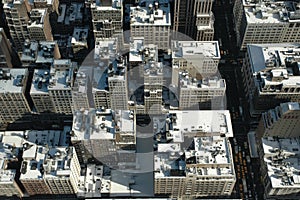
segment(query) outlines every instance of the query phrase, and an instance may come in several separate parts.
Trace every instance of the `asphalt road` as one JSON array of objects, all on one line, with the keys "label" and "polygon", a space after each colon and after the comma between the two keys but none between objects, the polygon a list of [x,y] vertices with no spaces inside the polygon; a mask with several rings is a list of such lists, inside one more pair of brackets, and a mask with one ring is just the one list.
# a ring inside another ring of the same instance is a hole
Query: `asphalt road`
[{"label": "asphalt road", "polygon": [[263,188],[260,182],[259,165],[259,160],[250,159],[250,155],[247,138],[247,134],[250,129],[251,120],[249,112],[247,101],[244,90],[243,85],[241,69],[242,65],[243,52],[240,52],[236,44],[236,38],[234,30],[233,14],[232,12],[234,3],[229,0],[216,0],[213,7],[213,11],[215,18],[215,40],[220,41],[221,61],[219,65],[219,70],[221,75],[226,81],[227,109],[230,110],[234,134],[234,138],[232,141],[233,156],[234,160],[237,179],[234,192],[233,193],[232,198],[252,199],[263,199]]}]

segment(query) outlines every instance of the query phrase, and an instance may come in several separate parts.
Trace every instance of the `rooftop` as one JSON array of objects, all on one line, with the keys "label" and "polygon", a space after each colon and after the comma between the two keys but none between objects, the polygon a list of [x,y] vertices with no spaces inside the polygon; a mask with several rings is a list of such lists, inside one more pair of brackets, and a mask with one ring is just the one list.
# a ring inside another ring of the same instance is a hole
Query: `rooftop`
[{"label": "rooftop", "polygon": [[111,140],[115,138],[115,123],[113,119],[113,111],[109,109],[101,110],[103,111],[99,110],[92,109],[90,110],[79,111],[75,112],[73,122],[73,127],[74,137],[72,137],[72,140],[80,140],[101,139],[109,139]]},{"label": "rooftop", "polygon": [[49,147],[56,146],[65,146],[69,145],[67,141],[67,134],[70,130],[72,128],[68,127],[64,127],[64,129],[63,131],[57,130],[45,130],[41,131],[35,130],[29,130],[25,131],[25,137],[27,141],[38,144],[39,145],[48,145]]},{"label": "rooftop", "polygon": [[81,45],[85,46],[87,45],[88,29],[87,27],[82,28],[78,27],[75,27],[74,29],[73,36],[71,42],[74,45]]},{"label": "rooftop", "polygon": [[200,111],[170,111],[166,120],[167,125],[170,131],[170,139],[172,139],[176,142],[183,142],[184,135],[194,134],[223,135],[227,137],[233,137],[233,133],[231,120],[229,110],[202,110]]},{"label": "rooftop", "polygon": [[91,4],[91,8],[93,8],[99,10],[103,10],[116,9],[120,9],[122,6],[122,0],[96,0],[95,2]]},{"label": "rooftop", "polygon": [[275,123],[285,114],[290,111],[299,111],[300,113],[300,107],[298,102],[288,102],[286,103],[281,103],[280,105],[273,109],[271,109],[264,113],[262,113],[262,119],[264,120],[264,124],[265,128],[269,128],[272,127],[273,123]]},{"label": "rooftop", "polygon": [[83,19],[84,6],[83,3],[80,3],[72,2],[70,6],[68,6],[65,4],[60,4],[59,6],[60,10],[60,14],[58,16],[57,21],[58,23],[62,23],[66,25],[70,25],[70,24],[75,22],[78,21],[82,21]]},{"label": "rooftop", "polygon": [[130,14],[131,18],[130,22],[131,26],[146,25],[151,25],[149,26],[158,25],[162,25],[171,26],[171,18],[169,1],[167,0],[162,0],[158,2],[152,1],[154,2],[144,0],[139,3],[139,6],[135,7],[130,7]]},{"label": "rooftop", "polygon": [[71,89],[71,85],[73,78],[74,68],[76,67],[74,62],[73,64],[70,60],[54,60],[54,65],[49,69],[51,70],[41,69],[35,69],[33,78],[32,85],[30,92],[32,94],[39,94],[48,93],[49,90],[69,90]]},{"label": "rooftop", "polygon": [[23,92],[25,82],[27,75],[27,69],[15,69],[1,68],[0,71],[0,92],[3,93],[9,92],[10,93],[19,93]]},{"label": "rooftop", "polygon": [[74,114],[73,126],[73,130],[75,135],[72,139],[77,140],[100,139],[115,139],[115,133],[118,132],[128,134],[135,134],[134,115],[132,111],[126,110],[121,110],[113,111],[109,109],[103,109],[97,110],[93,109],[89,111],[85,110],[86,111],[79,111]]},{"label": "rooftop", "polygon": [[184,71],[180,71],[179,74],[180,87],[183,88],[187,88],[194,89],[198,88],[199,90],[201,89],[205,90],[214,89],[219,89],[223,88],[225,90],[226,88],[226,84],[224,79],[220,79],[220,78],[216,76],[204,78],[199,80],[196,78],[190,77],[188,72]]},{"label": "rooftop", "polygon": [[22,62],[33,62],[41,64],[48,63],[53,63],[53,62],[55,55],[55,46],[58,44],[54,41],[41,41],[39,42],[26,40],[24,44],[24,47],[21,59]]},{"label": "rooftop", "polygon": [[298,160],[300,152],[299,139],[297,138],[278,139],[270,137],[266,138],[262,138],[262,142],[264,154],[264,161],[267,167],[268,175],[273,188],[300,188],[300,178],[299,174],[300,170]]},{"label": "rooftop", "polygon": [[94,55],[94,59],[100,59],[100,61],[103,61],[108,60],[113,61],[117,52],[117,42],[118,42],[117,38],[107,38],[103,39],[97,38],[95,44]]},{"label": "rooftop", "polygon": [[199,59],[200,56],[207,58],[220,59],[220,54],[218,41],[172,41],[172,57],[175,58],[184,58],[188,60],[194,61],[194,59]]},{"label": "rooftop", "polygon": [[254,44],[248,45],[248,52],[250,59],[251,68],[258,86],[262,92],[271,92],[282,91],[283,86],[295,86],[300,84],[300,75],[299,71],[300,67],[300,52],[299,45],[295,44],[289,44],[284,43],[280,44],[263,44],[259,45]]},{"label": "rooftop", "polygon": [[243,0],[244,11],[245,11],[248,23],[280,23],[295,22],[299,22],[300,18],[300,7],[299,2],[295,1],[277,1],[273,0],[259,1],[259,3],[253,0]]},{"label": "rooftop", "polygon": [[47,9],[32,9],[30,13],[30,20],[31,18],[28,28],[39,27],[41,27],[41,29],[44,25],[44,21],[47,14]]},{"label": "rooftop", "polygon": [[179,143],[158,144],[158,151],[154,158],[155,162],[154,165],[155,174],[155,178],[170,177],[170,176],[183,177],[191,175],[202,176],[206,177],[209,176],[217,176],[227,178],[232,177],[230,178],[235,178],[235,174],[234,170],[230,144],[227,139],[228,138],[217,136],[209,136],[205,137],[193,137],[188,149],[185,143],[177,144]]}]

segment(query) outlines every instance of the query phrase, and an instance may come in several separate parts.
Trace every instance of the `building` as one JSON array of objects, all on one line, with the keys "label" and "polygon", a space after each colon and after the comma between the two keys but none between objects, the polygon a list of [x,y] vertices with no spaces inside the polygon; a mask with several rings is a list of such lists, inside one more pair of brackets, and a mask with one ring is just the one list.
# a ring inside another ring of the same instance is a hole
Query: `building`
[{"label": "building", "polygon": [[25,67],[29,67],[31,66],[37,68],[45,68],[45,66],[50,67],[53,63],[54,59],[58,59],[60,58],[60,54],[57,43],[54,41],[38,41],[40,42],[34,41],[26,40],[24,44],[24,47],[23,52],[21,58],[22,65]]},{"label": "building", "polygon": [[12,68],[14,60],[15,60],[16,63],[16,60],[19,61],[19,59],[13,52],[13,48],[12,50],[10,42],[7,38],[3,28],[0,28],[0,67],[5,68],[5,67]]},{"label": "building", "polygon": [[213,110],[223,110],[226,106],[225,102],[226,92],[226,84],[224,79],[221,79],[216,76],[209,77],[198,80],[197,78],[190,77],[188,72],[184,71],[183,72],[179,71],[179,81],[177,85],[178,89],[179,105],[179,109],[184,110],[189,109],[204,110],[202,109]]},{"label": "building", "polygon": [[85,173],[80,177],[79,186],[80,184],[79,189],[77,195],[80,198],[100,198],[103,194],[108,195],[110,192],[110,177],[104,175],[104,170],[102,165],[88,164],[85,169]]},{"label": "building", "polygon": [[213,0],[194,1],[190,0],[174,0],[174,20],[173,29],[175,33],[179,32],[195,40],[200,41],[209,41],[213,40],[214,34],[214,16],[212,12],[212,8]]},{"label": "building", "polygon": [[127,84],[128,86],[127,79],[127,59],[121,56],[118,56],[113,62],[109,64],[107,73],[108,77],[108,85],[110,96],[111,109],[116,110],[127,110],[128,108],[128,89]]},{"label": "building", "polygon": [[80,58],[84,58],[89,47],[88,44],[88,38],[89,28],[87,27],[75,27],[74,30],[73,35],[71,41],[71,43],[74,55],[77,59]]},{"label": "building", "polygon": [[242,69],[244,86],[246,94],[250,102],[250,111],[252,115],[260,114],[261,111],[265,111],[273,108],[284,102],[300,102],[299,97],[300,91],[299,80],[299,70],[298,63],[300,53],[299,53],[297,44],[287,44],[274,44],[248,45],[247,52]]},{"label": "building", "polygon": [[230,115],[228,111],[171,111],[162,119],[158,117],[153,119],[155,144],[157,151],[154,156],[154,190],[156,195],[168,195],[172,198],[192,198],[220,196],[230,196],[236,181],[231,147],[228,138],[233,136],[231,124]]},{"label": "building", "polygon": [[32,0],[27,2],[29,3],[31,9],[42,9],[46,8],[48,13],[55,12],[59,12],[58,8],[59,2],[59,0]]},{"label": "building", "polygon": [[299,138],[293,138],[279,139],[275,137],[268,137],[261,139],[262,145],[260,152],[261,152],[261,167],[260,171],[263,176],[262,179],[264,185],[265,191],[265,199],[283,198],[297,199],[299,198],[300,186],[300,182],[298,162],[299,152]]},{"label": "building", "polygon": [[15,133],[7,132],[1,132],[0,135],[0,146],[1,144],[0,151],[0,183],[1,197],[5,196],[9,197],[14,196],[22,197],[23,196],[23,192],[20,188],[17,178],[18,170],[17,165],[18,167],[18,158],[20,154],[20,150],[22,146],[20,143],[21,142],[20,137],[16,136],[19,133]]},{"label": "building", "polygon": [[258,137],[277,137],[286,138],[295,137],[299,137],[300,121],[300,110],[299,103],[295,102],[290,102],[286,103],[282,103],[278,106],[273,109],[269,110],[266,112],[262,113],[261,123],[263,124],[263,128],[261,130],[257,130],[256,133]]},{"label": "building", "polygon": [[77,63],[75,62],[71,62],[71,60],[67,59],[55,59],[53,63],[53,67],[51,67],[50,72],[50,76],[48,88],[50,98],[53,104],[56,113],[59,113],[68,115],[72,114],[73,107],[72,94],[72,87],[74,83],[75,79],[74,74],[76,70],[77,72]]},{"label": "building", "polygon": [[[127,162],[135,165],[134,148],[136,142],[135,135],[135,115],[133,111],[126,110],[122,110],[113,111],[109,109],[104,109],[100,110],[90,109],[92,110],[78,111],[74,114],[72,140],[78,154],[79,160],[81,164],[87,164],[89,159],[92,158],[97,160],[106,165],[115,169],[127,167]],[[128,149],[129,145],[133,148]]]},{"label": "building", "polygon": [[130,7],[130,16],[131,18],[130,23],[130,27],[131,37],[144,37],[144,45],[152,44],[157,45],[159,49],[163,49],[166,50],[170,48],[170,38],[171,18],[169,1],[163,1],[155,2],[155,3],[148,1],[143,1],[139,2],[139,6],[135,7]]},{"label": "building", "polygon": [[16,48],[18,52],[22,52],[23,46],[26,39],[30,39],[30,37],[27,26],[28,24],[29,19],[30,21],[28,14],[29,10],[27,10],[28,5],[27,1],[23,0],[16,0],[10,1],[12,0],[6,0],[3,7],[6,19],[10,32],[11,38],[12,36],[13,43]]},{"label": "building", "polygon": [[95,40],[98,38],[109,38],[115,35],[122,34],[123,32],[123,14],[122,1],[118,0],[97,0],[91,4],[91,8],[92,20],[94,36]]},{"label": "building", "polygon": [[56,23],[53,24],[52,29],[53,27],[53,32],[54,34],[63,35],[69,35],[73,33],[75,25],[76,26],[81,26],[83,25],[85,8],[84,9],[84,4],[79,2],[70,2],[66,3],[60,2],[59,7],[60,8],[58,8],[60,12],[58,14]]},{"label": "building", "polygon": [[28,21],[28,25],[27,28],[29,32],[30,38],[31,40],[42,41],[53,41],[53,38],[50,24],[49,17],[49,13],[48,13],[46,8],[42,9],[32,9],[30,13],[30,21]]},{"label": "building", "polygon": [[77,67],[76,63],[73,63],[69,60],[63,60],[54,60],[53,65],[50,70],[44,69],[35,69],[34,71],[31,89],[30,90],[30,95],[32,100],[35,107],[35,111],[39,113],[48,112],[64,114],[72,114],[72,106],[73,106],[71,89],[74,81],[74,71]]},{"label": "building", "polygon": [[300,41],[299,26],[299,21],[300,17],[299,12],[299,5],[297,1],[284,1],[280,2],[269,0],[262,2],[255,1],[249,0],[239,0],[235,2],[233,11],[235,22],[235,28],[237,35],[237,41],[238,45],[241,49],[245,50],[248,44],[279,43],[297,43]]},{"label": "building", "polygon": [[[209,76],[214,75],[218,72],[218,66],[220,58],[221,58],[219,49],[219,45],[217,41],[212,41],[208,42],[202,41],[201,42],[195,41],[172,41],[172,58],[173,74],[175,73],[174,70],[178,72],[178,70],[184,70],[188,71],[191,76],[199,78],[203,77],[204,78]],[[172,84],[177,84],[176,82]]]},{"label": "building", "polygon": [[28,69],[14,69],[2,68],[0,71],[0,123],[8,123],[13,122],[17,120],[21,120],[24,114],[30,113],[31,109],[30,108],[27,100],[25,96],[25,89],[27,84],[28,76]]},{"label": "building", "polygon": [[48,88],[50,77],[49,70],[37,69],[35,71],[34,69],[34,74],[32,84],[30,91],[30,96],[33,101],[33,102],[36,112],[40,113],[47,112],[55,112],[55,109],[53,103],[50,98]]},{"label": "building", "polygon": [[46,194],[70,194],[77,193],[77,189],[80,175],[80,166],[76,154],[75,147],[54,147],[40,146],[29,142],[25,142],[24,145],[23,159],[21,169],[21,173],[20,180],[29,195]]}]

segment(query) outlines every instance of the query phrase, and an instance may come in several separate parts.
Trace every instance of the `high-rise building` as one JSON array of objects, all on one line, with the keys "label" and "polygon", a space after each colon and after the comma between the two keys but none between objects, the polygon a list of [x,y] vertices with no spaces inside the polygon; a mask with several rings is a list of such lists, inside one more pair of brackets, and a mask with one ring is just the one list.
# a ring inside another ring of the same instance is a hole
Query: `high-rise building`
[{"label": "high-rise building", "polygon": [[[214,75],[218,72],[218,66],[220,58],[221,58],[219,49],[219,45],[217,41],[172,41],[172,58],[173,74],[175,73],[174,70],[180,70],[184,70],[188,71],[191,76],[199,78]],[[177,84],[176,82],[172,84]],[[177,79],[174,80],[177,82]]]},{"label": "high-rise building", "polygon": [[0,71],[0,123],[9,123],[22,118],[25,113],[30,113],[31,109],[30,108],[27,100],[25,96],[25,89],[27,84],[28,74],[28,69],[14,69],[2,68]]},{"label": "high-rise building", "polygon": [[74,81],[74,74],[77,69],[77,63],[75,62],[71,62],[71,60],[67,59],[55,59],[53,63],[53,65],[50,70],[50,76],[48,89],[50,98],[53,104],[56,113],[67,114],[72,114],[73,107],[72,96],[72,88]]},{"label": "high-rise building", "polygon": [[[136,142],[135,136],[136,132],[135,125],[135,115],[133,111],[123,110],[112,111],[111,109],[103,109],[99,110],[92,109],[88,110],[75,112],[74,116],[72,133],[73,137],[71,138],[78,154],[79,160],[81,164],[87,164],[88,158],[95,159],[108,166],[117,169],[121,168],[124,169],[127,167],[126,163],[130,163],[129,166],[135,166],[135,153],[134,149]],[[130,145],[132,148],[127,149]]]},{"label": "high-rise building", "polygon": [[249,0],[236,0],[233,11],[235,22],[235,28],[237,35],[237,40],[238,46],[242,49],[246,49],[247,44],[280,43],[295,43],[300,42],[299,25],[299,21],[300,17],[299,12],[299,2],[295,1],[287,1],[279,2],[272,0],[262,1],[264,2]]},{"label": "high-rise building", "polygon": [[77,193],[78,184],[80,175],[80,167],[79,162],[77,158],[76,152],[74,147],[50,147],[40,146],[36,144],[28,142],[24,142],[24,146],[23,159],[21,169],[21,173],[20,180],[29,195],[46,194],[72,194]]},{"label": "high-rise building", "polygon": [[298,160],[300,147],[298,138],[294,138],[278,139],[278,137],[268,137],[262,139],[262,144],[260,152],[261,167],[260,171],[262,175],[262,180],[264,187],[265,196],[263,197],[266,199],[283,199],[281,198],[298,199],[299,197],[300,188],[299,165]]},{"label": "high-rise building", "polygon": [[30,38],[31,40],[42,41],[52,41],[53,39],[50,23],[49,18],[49,14],[47,11],[47,9],[43,8],[45,9],[32,9],[30,13],[30,21],[28,21],[28,25],[27,28],[29,32]]},{"label": "high-rise building", "polygon": [[0,132],[0,140],[1,144],[0,153],[0,184],[1,196],[9,196],[7,197],[15,196],[22,197],[23,195],[23,191],[21,190],[19,185],[17,181],[18,167],[18,158],[21,151],[20,151],[22,147],[21,141],[23,139],[16,135],[20,134],[16,132],[10,133],[12,132]]},{"label": "high-rise building", "polygon": [[284,102],[300,102],[300,85],[299,87],[300,75],[298,65],[298,55],[300,54],[297,44],[289,44],[284,43],[280,44],[252,44],[247,46],[247,50],[242,69],[244,86],[246,94],[250,102],[250,110],[252,115],[260,114],[261,111],[265,111],[273,108]]},{"label": "high-rise building", "polygon": [[22,50],[24,43],[26,39],[30,39],[30,37],[27,26],[30,19],[28,15],[29,10],[27,9],[28,7],[28,2],[24,0],[12,0],[14,1],[9,0],[5,0],[4,3],[4,10],[7,23],[9,27],[10,33],[11,36],[14,44],[17,49],[18,52],[22,52]]},{"label": "high-rise building", "polygon": [[33,70],[34,72],[30,94],[34,104],[36,111],[40,113],[45,112],[49,112],[65,114],[72,114],[72,105],[73,107],[71,88],[74,81],[74,71],[77,68],[76,63],[72,62],[69,60],[61,59],[63,60],[54,60],[53,65],[50,70],[40,69]]},{"label": "high-rise building", "polygon": [[32,84],[30,91],[30,96],[33,101],[33,102],[36,112],[40,113],[47,112],[55,112],[55,109],[49,95],[48,88],[50,77],[49,70],[37,69],[34,72]]},{"label": "high-rise building", "polygon": [[159,49],[163,49],[166,50],[170,48],[170,38],[171,18],[169,1],[164,0],[158,2],[158,1],[154,3],[149,1],[141,1],[137,7],[130,7],[130,17],[131,15],[130,24],[130,31],[132,37],[144,37],[144,45],[152,44],[157,45]]},{"label": "high-rise building", "polygon": [[179,109],[194,109],[207,110],[211,109],[214,110],[218,110],[226,108],[225,102],[226,88],[226,84],[224,79],[221,79],[216,76],[204,78],[199,80],[196,78],[190,77],[188,72],[182,71],[184,72],[179,72],[179,80],[177,87],[178,87],[179,105]]},{"label": "high-rise building", "polygon": [[95,2],[91,4],[92,21],[95,40],[97,39],[95,38],[109,38],[117,34],[121,34],[123,31],[122,26],[123,28],[122,20],[123,22],[123,14],[122,1],[118,0],[96,0]]},{"label": "high-rise building", "polygon": [[206,196],[225,196],[230,196],[236,181],[231,147],[228,138],[233,136],[231,124],[230,115],[228,111],[209,111],[170,111],[166,116],[165,120],[158,119],[154,118],[155,144],[157,151],[154,156],[154,182],[155,188],[154,190],[156,195],[169,195],[173,198],[194,198]]},{"label": "high-rise building", "polygon": [[118,56],[115,61],[109,64],[107,73],[108,75],[108,84],[110,96],[111,109],[116,110],[127,110],[128,108],[128,89],[127,84],[128,86],[127,79],[127,63],[126,58],[124,58],[120,56]]},{"label": "high-rise building", "polygon": [[34,41],[26,40],[24,44],[24,47],[23,52],[21,58],[22,65],[25,67],[29,67],[30,66],[35,67],[39,67],[43,68],[46,66],[50,67],[53,63],[54,59],[58,59],[60,58],[60,54],[57,43],[56,41],[38,41],[40,42]]},{"label": "high-rise building", "polygon": [[48,13],[55,12],[59,12],[58,8],[59,4],[59,0],[31,0],[33,1],[28,1],[28,3],[31,9],[36,9],[34,8],[41,9],[42,9],[46,8]]},{"label": "high-rise building", "polygon": [[209,41],[213,40],[214,34],[214,16],[212,12],[212,8],[213,0],[195,0],[197,1],[189,0],[174,0],[174,19],[173,30],[177,32],[184,34],[195,40],[200,41]]},{"label": "high-rise building", "polygon": [[7,67],[12,68],[13,66],[13,59],[18,60],[19,60],[19,58],[13,54],[10,42],[7,38],[3,28],[0,28],[0,67]]},{"label": "high-rise building", "polygon": [[288,102],[286,103],[282,103],[278,106],[273,109],[271,109],[266,112],[262,113],[262,116],[261,121],[262,125],[261,129],[257,128],[256,135],[259,137],[279,137],[283,138],[298,137],[300,136],[299,129],[300,131],[300,110],[299,103],[295,102]]}]

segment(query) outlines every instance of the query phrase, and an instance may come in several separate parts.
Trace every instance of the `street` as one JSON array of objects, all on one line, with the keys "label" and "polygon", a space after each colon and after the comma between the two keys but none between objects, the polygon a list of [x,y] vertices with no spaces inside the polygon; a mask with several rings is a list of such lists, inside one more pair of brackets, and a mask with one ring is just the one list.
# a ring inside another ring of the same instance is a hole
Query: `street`
[{"label": "street", "polygon": [[213,9],[215,20],[214,27],[215,25],[215,40],[219,41],[221,56],[221,61],[219,65],[219,71],[221,75],[226,81],[227,108],[231,114],[234,137],[231,141],[232,146],[235,169],[237,180],[232,198],[251,199],[263,199],[263,188],[260,182],[259,165],[259,161],[250,158],[250,155],[247,135],[250,129],[251,118],[249,112],[249,107],[245,98],[245,94],[243,85],[241,69],[242,65],[242,58],[243,52],[240,52],[236,44],[236,35],[234,29],[233,13],[232,12],[234,3],[229,0],[216,0]]}]

